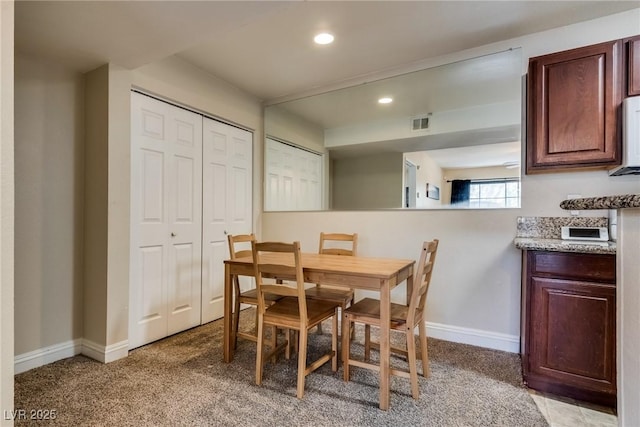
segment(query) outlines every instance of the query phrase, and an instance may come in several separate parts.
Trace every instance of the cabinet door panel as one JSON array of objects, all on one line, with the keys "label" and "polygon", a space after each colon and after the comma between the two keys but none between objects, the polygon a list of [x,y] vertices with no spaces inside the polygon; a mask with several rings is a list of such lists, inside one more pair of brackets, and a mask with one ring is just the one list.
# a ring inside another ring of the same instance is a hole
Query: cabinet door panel
[{"label": "cabinet door panel", "polygon": [[628,74],[627,91],[627,96],[636,96],[640,95],[640,35],[632,38],[628,41],[627,60],[627,70]]},{"label": "cabinet door panel", "polygon": [[615,287],[611,285],[548,278],[532,277],[530,282],[531,316],[533,331],[530,342],[529,371],[554,379],[561,383],[596,391],[615,392],[615,323]]},{"label": "cabinet door panel", "polygon": [[622,41],[614,41],[530,59],[529,69],[527,159],[527,173],[537,172],[549,169],[558,170],[574,168],[585,168],[604,167],[621,163],[621,147],[618,112],[622,97],[621,73],[622,69]]},{"label": "cabinet door panel", "polygon": [[575,153],[593,151],[604,151],[606,138],[604,118],[606,114],[605,107],[601,101],[605,99],[605,88],[606,72],[604,55],[600,54],[568,61],[553,63],[543,66],[545,86],[543,96],[547,99],[546,130],[548,134],[548,152],[541,155],[571,155]]}]

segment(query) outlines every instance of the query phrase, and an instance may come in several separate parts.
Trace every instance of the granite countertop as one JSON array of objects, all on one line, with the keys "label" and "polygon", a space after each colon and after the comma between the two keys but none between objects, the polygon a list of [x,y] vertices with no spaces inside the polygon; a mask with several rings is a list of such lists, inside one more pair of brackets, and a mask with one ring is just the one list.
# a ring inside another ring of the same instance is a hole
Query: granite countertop
[{"label": "granite countertop", "polygon": [[592,254],[616,254],[616,242],[601,242],[577,243],[565,240],[559,239],[529,238],[516,237],[513,242],[517,248],[523,250],[537,250],[561,252],[594,253]]},{"label": "granite countertop", "polygon": [[560,208],[567,210],[587,210],[610,209],[633,208],[640,208],[640,194],[630,194],[628,195],[617,195],[602,197],[583,198],[566,200],[560,203]]},{"label": "granite countertop", "polygon": [[517,248],[523,250],[537,250],[563,252],[569,252],[603,254],[616,254],[616,242],[588,242],[578,243],[561,239],[561,226],[567,226],[590,227],[608,227],[608,218],[604,217],[518,217],[517,222],[516,236],[513,242]]}]

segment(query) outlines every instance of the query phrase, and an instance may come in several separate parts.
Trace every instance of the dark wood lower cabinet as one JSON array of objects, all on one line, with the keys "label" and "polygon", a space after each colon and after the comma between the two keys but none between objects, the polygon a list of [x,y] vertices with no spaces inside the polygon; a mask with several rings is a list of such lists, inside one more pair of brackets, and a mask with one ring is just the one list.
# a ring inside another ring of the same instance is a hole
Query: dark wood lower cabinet
[{"label": "dark wood lower cabinet", "polygon": [[537,251],[525,251],[523,255],[523,295],[524,299],[523,322],[523,373],[525,382],[530,388],[613,407],[616,403],[616,320],[615,255],[589,254]]}]

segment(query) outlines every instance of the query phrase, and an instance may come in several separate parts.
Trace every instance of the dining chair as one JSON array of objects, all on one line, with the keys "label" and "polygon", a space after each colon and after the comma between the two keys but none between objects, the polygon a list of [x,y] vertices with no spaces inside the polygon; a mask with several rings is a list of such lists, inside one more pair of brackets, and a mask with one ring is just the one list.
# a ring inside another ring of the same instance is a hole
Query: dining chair
[{"label": "dining chair", "polygon": [[[286,354],[289,358],[290,352],[291,332],[297,332],[298,340],[297,396],[300,400],[304,394],[305,380],[306,376],[331,360],[333,372],[337,371],[337,340],[338,330],[337,315],[338,303],[322,300],[310,300],[306,298],[304,279],[299,242],[288,243],[268,242],[259,243],[254,241],[252,247],[254,271],[258,292],[258,335],[256,359],[256,384],[262,384],[263,360],[272,357],[280,351],[283,345],[277,345],[277,340],[273,341],[271,351],[265,356],[264,351],[264,327],[272,327],[272,336],[277,337],[277,328],[286,329],[285,339]],[[308,331],[323,321],[333,318],[331,351],[327,352],[311,363],[307,364]],[[267,296],[271,294],[282,297],[272,304],[268,304]],[[286,262],[274,258],[274,254],[288,254]],[[274,283],[266,283],[266,278]]]},{"label": "dining chair", "polygon": [[[420,354],[422,361],[422,376],[427,377],[430,373],[428,357],[425,318],[424,314],[427,293],[429,288],[437,251],[439,240],[435,239],[430,242],[424,242],[417,269],[413,277],[413,287],[408,305],[391,303],[391,321],[389,325],[380,325],[380,302],[374,299],[366,298],[349,307],[345,312],[346,323],[342,326],[343,334],[342,343],[344,380],[349,381],[349,367],[354,366],[376,370],[379,370],[379,366],[369,363],[371,346],[379,347],[370,340],[371,326],[386,327],[406,333],[406,349],[391,347],[392,352],[402,354],[407,357],[409,370],[395,369],[390,370],[391,374],[403,377],[410,378],[412,395],[414,399],[419,399],[419,393],[417,371],[417,360],[414,330],[418,325],[420,344]],[[350,359],[350,341],[345,334],[351,324],[356,322],[365,324],[365,346],[364,361]]]},{"label": "dining chair", "polygon": [[[351,234],[339,233],[327,233],[321,232],[320,235],[318,254],[327,254],[347,256],[357,256],[358,233]],[[306,295],[308,299],[333,301],[340,304],[341,310],[342,322],[344,322],[344,310],[354,302],[354,290],[334,286],[319,284],[315,286],[306,290]],[[318,333],[322,334],[322,325],[318,325]]]},{"label": "dining chair", "polygon": [[[235,350],[237,343],[237,338],[240,337],[257,343],[257,332],[258,318],[256,312],[255,321],[255,333],[245,332],[239,330],[239,322],[240,308],[241,304],[246,304],[258,307],[258,293],[257,288],[255,288],[241,292],[239,279],[236,275],[233,279],[233,287],[234,291],[233,295],[234,303],[234,307],[232,320],[233,346]],[[243,257],[252,256],[251,242],[257,241],[254,234],[248,234],[244,235],[228,235],[228,239],[230,258],[234,259]],[[279,297],[274,295],[268,295],[266,304],[270,304],[279,299]]]}]

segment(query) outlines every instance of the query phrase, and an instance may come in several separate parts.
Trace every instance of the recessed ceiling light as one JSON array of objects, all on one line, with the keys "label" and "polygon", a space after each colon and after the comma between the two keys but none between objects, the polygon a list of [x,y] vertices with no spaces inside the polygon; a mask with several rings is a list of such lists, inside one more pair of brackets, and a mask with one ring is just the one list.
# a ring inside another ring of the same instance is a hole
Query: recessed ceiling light
[{"label": "recessed ceiling light", "polygon": [[383,97],[378,100],[378,103],[383,104],[388,104],[392,102],[393,100],[392,98],[388,97]]},{"label": "recessed ceiling light", "polygon": [[334,37],[332,34],[326,33],[321,33],[317,35],[314,38],[315,43],[323,45],[332,43],[334,41]]}]

